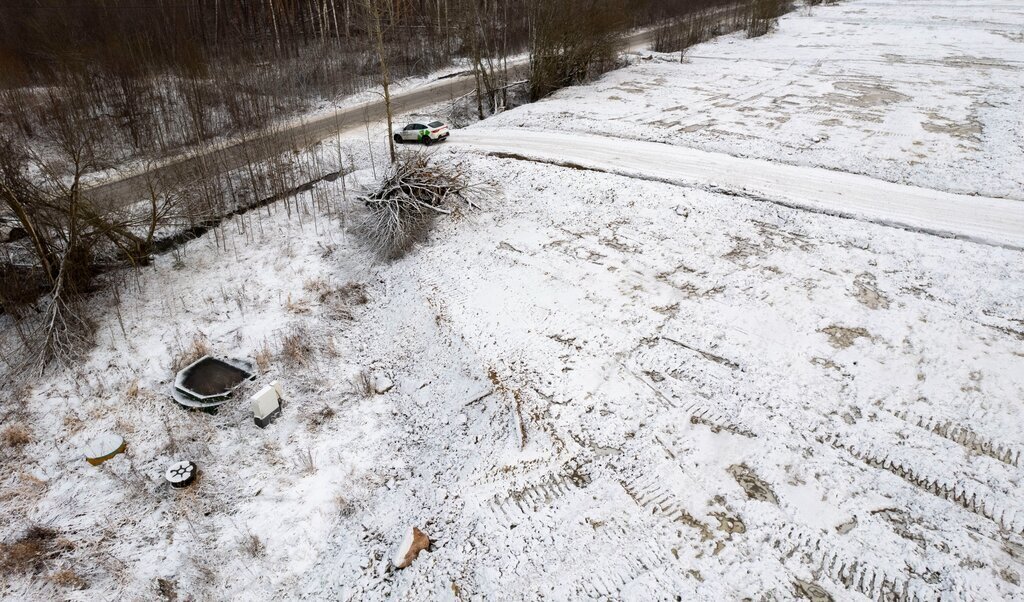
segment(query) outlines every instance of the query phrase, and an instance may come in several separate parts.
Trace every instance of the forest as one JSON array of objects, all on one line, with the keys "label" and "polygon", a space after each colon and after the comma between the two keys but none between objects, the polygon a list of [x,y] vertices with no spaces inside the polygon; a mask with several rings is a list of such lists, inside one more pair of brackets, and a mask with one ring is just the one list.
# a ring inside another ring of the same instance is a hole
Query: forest
[{"label": "forest", "polygon": [[[608,44],[609,36],[732,2],[717,0],[571,0],[563,3],[540,0],[198,0],[18,1],[0,4],[0,109],[6,125],[16,125],[26,136],[42,135],[48,121],[67,118],[86,124],[107,147],[107,161],[114,163],[142,155],[163,154],[232,132],[263,126],[275,118],[299,112],[319,101],[339,98],[379,84],[381,57],[374,51],[373,20],[381,22],[390,78],[427,74],[463,58],[481,65],[532,49],[561,52],[588,67],[601,62],[596,47]],[[548,74],[567,82],[584,75],[579,65]],[[541,95],[558,86],[556,82],[536,84],[534,94]]]}]

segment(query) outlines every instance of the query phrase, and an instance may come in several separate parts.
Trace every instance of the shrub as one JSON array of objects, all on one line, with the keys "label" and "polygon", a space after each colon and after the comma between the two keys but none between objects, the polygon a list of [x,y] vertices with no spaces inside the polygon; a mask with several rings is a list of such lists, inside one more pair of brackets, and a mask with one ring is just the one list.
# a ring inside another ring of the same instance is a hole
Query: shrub
[{"label": "shrub", "polygon": [[309,342],[309,337],[305,329],[295,325],[288,333],[283,335],[281,342],[281,355],[287,365],[294,366],[299,366],[306,365],[312,355],[313,350]]},{"label": "shrub", "polygon": [[0,440],[5,448],[15,449],[19,449],[32,442],[31,432],[22,424],[17,423],[9,426],[0,433]]}]

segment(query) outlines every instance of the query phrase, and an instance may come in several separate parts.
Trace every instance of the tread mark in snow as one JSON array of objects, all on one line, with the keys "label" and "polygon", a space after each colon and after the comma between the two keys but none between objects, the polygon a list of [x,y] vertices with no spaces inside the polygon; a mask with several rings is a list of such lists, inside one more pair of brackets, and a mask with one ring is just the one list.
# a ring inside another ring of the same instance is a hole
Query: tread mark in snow
[{"label": "tread mark in snow", "polygon": [[933,478],[914,470],[899,460],[893,460],[889,456],[868,450],[864,450],[843,442],[834,436],[822,440],[837,448],[842,449],[859,460],[872,467],[885,470],[899,477],[905,481],[936,496],[961,506],[969,511],[992,521],[1003,530],[1024,535],[1024,510],[1011,507],[989,495],[968,490],[963,484],[955,482],[951,484],[937,478]]},{"label": "tread mark in snow", "polygon": [[956,443],[970,451],[988,456],[1006,464],[1019,467],[1021,451],[1010,445],[1001,444],[980,435],[969,428],[932,417],[923,416],[904,410],[886,410],[898,418]]},{"label": "tread mark in snow", "polygon": [[492,508],[510,519],[517,514],[521,515],[536,511],[541,507],[551,503],[577,489],[582,488],[586,484],[579,484],[573,475],[546,475],[538,482],[510,492],[506,495],[496,495],[489,503]]},{"label": "tread mark in snow", "polygon": [[894,575],[881,568],[872,565],[843,550],[840,546],[795,525],[780,525],[775,527],[769,537],[772,545],[781,552],[783,560],[798,553],[808,558],[811,566],[847,588],[871,598],[912,602],[939,600],[939,595],[918,582],[914,582],[900,575]]},{"label": "tread mark in snow", "polygon": [[671,391],[668,396],[646,379],[640,376],[636,372],[621,364],[627,372],[654,392],[669,408],[681,410],[689,416],[691,424],[700,424],[708,427],[715,433],[723,430],[734,434],[756,439],[757,434],[750,429],[730,418],[702,405],[696,401],[685,401],[681,406],[673,400],[678,398]]},{"label": "tread mark in snow", "polygon": [[740,368],[739,364],[730,360],[706,351],[686,344],[682,342],[667,336],[660,337],[664,340],[699,354],[709,360],[726,366],[735,370]]},{"label": "tread mark in snow", "polygon": [[654,514],[660,514],[672,520],[677,521],[700,531],[702,541],[713,539],[710,527],[697,519],[684,508],[675,495],[663,487],[659,478],[649,475],[645,475],[636,479],[619,481],[624,490],[638,505]]}]

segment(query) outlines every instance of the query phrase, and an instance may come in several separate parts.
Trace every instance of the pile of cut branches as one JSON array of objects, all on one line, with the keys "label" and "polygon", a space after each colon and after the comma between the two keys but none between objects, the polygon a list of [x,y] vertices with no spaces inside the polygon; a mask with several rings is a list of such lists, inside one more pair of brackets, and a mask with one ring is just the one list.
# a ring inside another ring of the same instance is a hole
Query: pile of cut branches
[{"label": "pile of cut branches", "polygon": [[451,214],[460,207],[476,208],[486,189],[484,185],[471,183],[462,162],[435,161],[426,153],[415,153],[402,156],[391,166],[373,190],[359,198],[367,207],[367,214],[360,224],[359,231],[372,250],[384,259],[395,259],[401,256],[430,231],[437,216]]}]

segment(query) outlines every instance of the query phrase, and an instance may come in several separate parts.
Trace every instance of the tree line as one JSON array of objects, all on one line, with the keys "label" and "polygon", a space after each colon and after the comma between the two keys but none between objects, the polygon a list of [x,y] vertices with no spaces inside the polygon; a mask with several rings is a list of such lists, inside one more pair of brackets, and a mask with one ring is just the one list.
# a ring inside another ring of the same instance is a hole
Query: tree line
[{"label": "tree line", "polygon": [[[304,110],[315,102],[357,92],[378,83],[381,57],[375,52],[374,23],[380,21],[386,34],[385,56],[392,79],[428,73],[459,59],[470,59],[485,77],[492,77],[497,60],[533,48],[538,58],[534,65],[538,75],[566,81],[583,75],[585,65],[607,63],[608,52],[595,53],[614,33],[668,19],[723,2],[710,0],[306,0],[14,0],[0,4],[0,103],[4,119],[30,136],[56,111],[72,109],[103,135],[114,162],[140,155],[166,154],[217,136],[262,126],[275,117]],[[564,65],[549,60],[550,51],[571,48]],[[535,96],[549,91],[549,83],[535,88]]]}]

